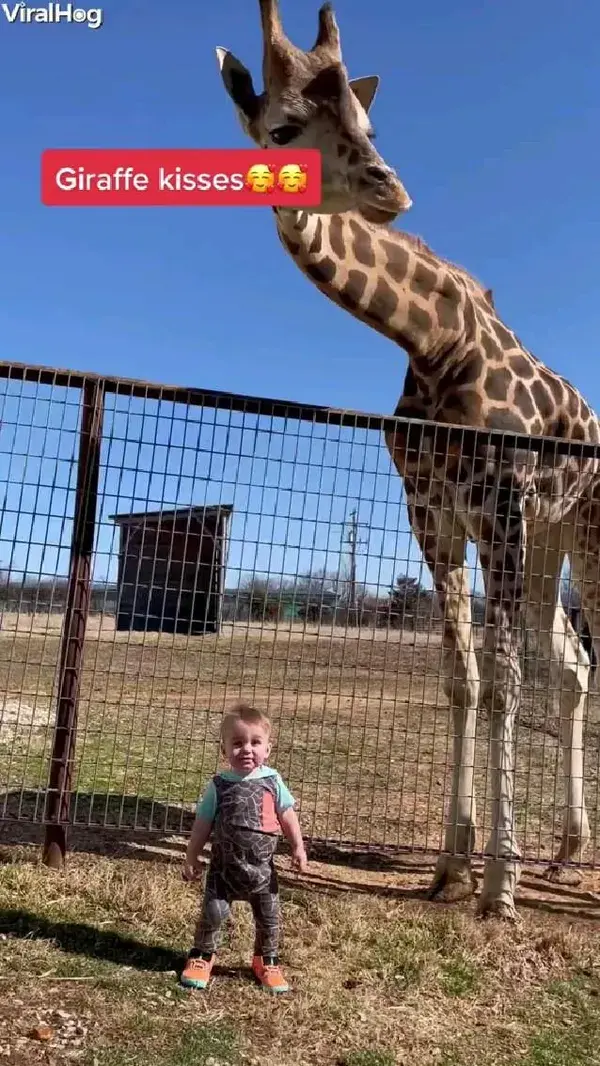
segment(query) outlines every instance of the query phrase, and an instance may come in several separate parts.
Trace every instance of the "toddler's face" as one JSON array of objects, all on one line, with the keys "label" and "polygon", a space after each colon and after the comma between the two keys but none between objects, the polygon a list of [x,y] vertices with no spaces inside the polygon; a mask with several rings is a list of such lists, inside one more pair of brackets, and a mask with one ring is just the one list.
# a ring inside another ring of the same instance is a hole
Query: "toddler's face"
[{"label": "toddler's face", "polygon": [[239,722],[234,726],[226,737],[223,746],[225,754],[233,770],[245,774],[262,765],[270,754],[271,746],[267,732],[260,725],[249,725],[243,722]]}]

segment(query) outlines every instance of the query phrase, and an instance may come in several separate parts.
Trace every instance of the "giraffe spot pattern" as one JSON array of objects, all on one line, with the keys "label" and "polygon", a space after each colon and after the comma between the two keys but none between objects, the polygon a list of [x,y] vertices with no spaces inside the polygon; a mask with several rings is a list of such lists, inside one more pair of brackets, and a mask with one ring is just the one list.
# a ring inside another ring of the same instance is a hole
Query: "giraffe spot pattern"
[{"label": "giraffe spot pattern", "polygon": [[529,431],[528,427],[524,418],[519,412],[507,408],[491,406],[486,420],[486,424],[489,428],[509,432],[515,432],[520,433]]},{"label": "giraffe spot pattern", "polygon": [[433,328],[433,321],[431,316],[428,312],[413,301],[410,301],[408,309],[408,323],[413,325],[420,331],[426,332]]},{"label": "giraffe spot pattern", "polygon": [[531,385],[531,393],[535,406],[541,417],[545,421],[552,415],[554,407],[551,397],[544,384],[540,379],[535,379]]},{"label": "giraffe spot pattern", "polygon": [[483,360],[480,354],[475,351],[469,355],[463,366],[454,374],[453,381],[455,387],[475,384],[481,376],[484,367]]},{"label": "giraffe spot pattern", "polygon": [[435,301],[435,310],[439,326],[445,331],[458,332],[460,328],[460,319],[458,306],[455,300],[444,295],[438,295]]},{"label": "giraffe spot pattern", "polygon": [[356,270],[350,270],[346,281],[340,291],[339,298],[342,304],[348,308],[354,308],[358,307],[365,290],[367,282],[367,276],[364,272]]},{"label": "giraffe spot pattern", "polygon": [[492,361],[500,361],[502,357],[502,352],[496,339],[489,333],[486,331],[481,333],[481,339],[480,343],[483,348],[488,359]]},{"label": "giraffe spot pattern", "polygon": [[456,303],[460,302],[461,298],[461,291],[455,279],[450,274],[443,275],[438,286],[439,291],[441,295]]},{"label": "giraffe spot pattern", "polygon": [[384,278],[379,278],[377,284],[367,308],[366,313],[369,317],[373,318],[379,322],[387,322],[394,313],[398,305],[398,298],[396,294]]},{"label": "giraffe spot pattern", "polygon": [[443,421],[463,423],[466,417],[469,422],[473,418],[477,419],[481,405],[481,399],[477,391],[465,389],[459,392],[451,390],[444,396],[441,402],[441,409],[436,412],[438,419]]},{"label": "giraffe spot pattern", "polygon": [[328,231],[329,241],[331,250],[338,259],[343,259],[346,253],[346,249],[343,234],[344,225],[342,217],[338,214],[333,214],[330,219]]},{"label": "giraffe spot pattern", "polygon": [[437,272],[425,265],[422,261],[418,260],[410,283],[411,290],[417,294],[428,296],[432,293],[436,286],[437,278]]},{"label": "giraffe spot pattern", "polygon": [[504,350],[514,349],[516,346],[515,337],[502,323],[497,320],[493,321],[493,328],[500,344]]},{"label": "giraffe spot pattern", "polygon": [[407,250],[400,245],[395,244],[389,241],[383,240],[379,244],[386,256],[386,271],[393,280],[397,282],[402,282],[407,276],[409,264],[409,255]]},{"label": "giraffe spot pattern", "polygon": [[564,392],[565,392],[563,384],[559,378],[549,374],[544,376],[544,379],[551,393],[556,404],[561,404],[564,400]]},{"label": "giraffe spot pattern", "polygon": [[567,410],[571,418],[575,419],[579,417],[581,408],[579,397],[570,388],[567,393],[567,402],[566,404]]},{"label": "giraffe spot pattern", "polygon": [[512,376],[509,370],[503,367],[493,367],[488,370],[485,381],[484,388],[486,394],[492,401],[506,401],[508,397],[508,392],[509,386],[512,380]]},{"label": "giraffe spot pattern", "polygon": [[351,219],[349,223],[350,229],[353,235],[353,253],[356,260],[361,264],[370,267],[375,266],[376,259],[370,236],[355,220]]},{"label": "giraffe spot pattern", "polygon": [[529,391],[521,379],[516,382],[514,393],[514,404],[526,419],[532,419],[536,413],[533,401]]},{"label": "giraffe spot pattern", "polygon": [[311,255],[320,254],[322,247],[322,234],[323,226],[321,218],[318,218],[316,222],[314,233],[309,249],[309,254]]},{"label": "giraffe spot pattern", "polygon": [[336,273],[336,265],[330,257],[326,257],[315,264],[308,264],[305,268],[307,274],[316,282],[320,284],[325,284],[332,281]]},{"label": "giraffe spot pattern", "polygon": [[278,226],[276,230],[278,236],[281,243],[292,256],[296,256],[300,250],[300,244],[296,242],[283,230]]},{"label": "giraffe spot pattern", "polygon": [[531,363],[524,355],[519,354],[509,356],[509,366],[516,375],[522,379],[531,380],[534,376],[534,369]]},{"label": "giraffe spot pattern", "polygon": [[463,311],[465,337],[469,340],[475,338],[478,332],[477,320],[476,317],[473,302],[471,299],[467,298],[464,304]]}]

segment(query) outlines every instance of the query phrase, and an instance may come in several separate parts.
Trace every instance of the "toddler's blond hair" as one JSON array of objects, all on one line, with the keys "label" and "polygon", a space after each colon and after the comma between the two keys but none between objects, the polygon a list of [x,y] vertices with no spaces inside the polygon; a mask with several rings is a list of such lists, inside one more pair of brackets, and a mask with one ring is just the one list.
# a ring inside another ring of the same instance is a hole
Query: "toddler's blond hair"
[{"label": "toddler's blond hair", "polygon": [[269,737],[271,733],[271,720],[262,712],[247,701],[241,700],[233,704],[223,718],[221,726],[221,740],[224,741],[237,722],[242,721],[247,724],[259,725]]}]

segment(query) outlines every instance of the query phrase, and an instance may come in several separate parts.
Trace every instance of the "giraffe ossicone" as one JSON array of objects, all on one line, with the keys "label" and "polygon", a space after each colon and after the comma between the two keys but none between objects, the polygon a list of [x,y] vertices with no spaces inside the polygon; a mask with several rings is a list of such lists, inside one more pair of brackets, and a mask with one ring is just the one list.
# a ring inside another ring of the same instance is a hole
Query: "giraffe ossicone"
[{"label": "giraffe ossicone", "polygon": [[[491,831],[487,841],[479,912],[514,919],[521,855],[515,829],[515,770],[514,731],[521,691],[520,626],[525,616],[558,678],[564,789],[562,840],[547,876],[555,881],[578,878],[574,869],[590,836],[583,786],[583,720],[594,653],[587,617],[600,605],[600,462],[594,457],[576,459],[553,451],[490,447],[484,435],[470,453],[450,443],[440,450],[440,426],[448,425],[600,443],[600,421],[577,389],[534,357],[499,317],[492,293],[465,270],[436,254],[421,240],[390,225],[410,208],[412,202],[400,178],[375,149],[369,111],[379,84],[376,75],[350,81],[342,59],[339,29],[329,3],[319,9],[317,40],[309,51],[300,50],[285,37],[276,0],[259,0],[263,38],[263,91],[257,94],[248,68],[227,49],[216,49],[222,78],[246,135],[261,148],[291,146],[321,150],[324,201],[312,210],[273,208],[279,240],[304,275],[332,302],[404,349],[409,363],[395,415],[422,423],[422,433],[403,423],[384,435],[390,456],[404,483],[411,526],[430,571],[443,613],[444,685],[453,717],[453,775],[444,844],[430,889],[430,897],[450,901],[472,895],[477,887],[471,864],[476,828],[474,775],[477,711],[481,707],[488,713],[492,808]],[[470,578],[465,556],[469,543],[476,544],[486,588],[486,613],[480,669],[474,643]],[[566,556],[581,597],[583,624],[577,631],[561,602],[560,581]]]}]

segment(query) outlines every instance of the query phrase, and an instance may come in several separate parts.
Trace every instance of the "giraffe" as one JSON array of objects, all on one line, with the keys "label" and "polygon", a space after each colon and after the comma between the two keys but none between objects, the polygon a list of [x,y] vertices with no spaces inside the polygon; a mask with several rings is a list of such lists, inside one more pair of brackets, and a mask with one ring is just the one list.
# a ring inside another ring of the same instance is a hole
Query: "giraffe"
[{"label": "giraffe", "polygon": [[[561,601],[559,577],[568,556],[585,618],[599,605],[600,541],[592,529],[600,527],[600,462],[594,457],[555,456],[551,441],[546,452],[476,442],[472,452],[461,451],[460,438],[467,427],[600,443],[600,421],[578,390],[532,355],[498,315],[493,294],[466,270],[435,253],[422,239],[391,227],[413,204],[401,180],[377,151],[369,113],[380,82],[376,75],[350,80],[342,56],[339,28],[330,3],[319,8],[316,44],[304,52],[285,36],[276,0],[259,0],[263,42],[263,92],[256,93],[249,69],[226,48],[216,48],[222,80],[246,136],[261,148],[289,146],[320,149],[322,161],[322,203],[311,209],[273,209],[279,241],[300,270],[331,302],[404,349],[409,362],[395,417],[411,420],[384,433],[391,460],[404,484],[410,524],[430,573],[443,614],[444,685],[453,723],[453,774],[444,841],[428,891],[429,898],[450,902],[475,895],[477,884],[472,865],[476,826],[474,783],[475,728],[479,707],[489,719],[492,819],[476,912],[516,920],[515,892],[521,873],[522,857],[515,829],[513,737],[521,682],[518,627],[525,611],[555,672],[561,670],[560,725],[564,786],[562,840],[545,875],[551,880],[577,882],[581,872],[571,868],[591,836],[583,789],[583,721],[592,661],[591,630],[576,631]],[[486,591],[486,612],[480,670],[474,643],[466,553],[469,542],[476,545]]]}]

